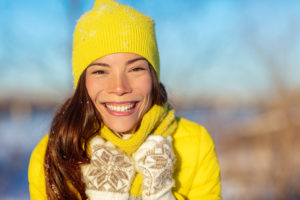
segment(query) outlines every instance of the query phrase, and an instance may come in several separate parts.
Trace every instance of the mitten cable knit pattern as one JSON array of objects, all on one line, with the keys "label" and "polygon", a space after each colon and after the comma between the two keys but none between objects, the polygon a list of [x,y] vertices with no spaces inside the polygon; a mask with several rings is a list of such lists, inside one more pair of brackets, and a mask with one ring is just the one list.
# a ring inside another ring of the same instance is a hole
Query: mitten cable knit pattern
[{"label": "mitten cable knit pattern", "polygon": [[174,199],[174,198],[171,192],[171,189],[174,184],[172,177],[173,166],[174,162],[174,156],[171,144],[170,137],[167,139],[161,136],[157,135],[151,135],[145,142],[138,150],[133,156],[135,163],[136,170],[144,176],[142,195],[143,200],[170,199]]},{"label": "mitten cable knit pattern", "polygon": [[135,173],[133,162],[125,153],[119,151],[114,145],[109,142],[105,142],[100,136],[97,136],[92,139],[91,144],[91,163],[81,167],[82,171],[85,183],[86,183],[86,192],[90,200],[97,199],[109,199],[124,200],[129,198],[129,191],[133,177]]},{"label": "mitten cable knit pattern", "polygon": [[[128,155],[131,155],[138,150],[145,141],[150,134],[155,135],[160,135],[164,137],[173,135],[177,128],[177,122],[174,111],[170,105],[166,103],[162,106],[157,105],[153,105],[149,111],[143,116],[142,120],[139,125],[138,129],[133,132],[131,137],[126,139],[121,138],[117,136],[114,132],[104,125],[100,131],[100,136],[104,139],[110,142]],[[143,182],[142,174],[138,173],[135,177],[133,181],[133,185],[130,190],[130,194],[134,196],[141,196],[141,193]]]}]

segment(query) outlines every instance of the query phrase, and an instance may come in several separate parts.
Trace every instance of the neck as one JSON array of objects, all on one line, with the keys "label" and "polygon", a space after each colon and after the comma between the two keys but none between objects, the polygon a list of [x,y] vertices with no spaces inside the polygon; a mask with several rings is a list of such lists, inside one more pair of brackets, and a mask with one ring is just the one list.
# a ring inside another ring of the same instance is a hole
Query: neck
[{"label": "neck", "polygon": [[112,130],[113,133],[117,136],[121,138],[125,135],[129,135],[134,134],[137,129],[138,129],[139,125],[135,125],[133,128],[128,131],[124,132],[117,132]]}]

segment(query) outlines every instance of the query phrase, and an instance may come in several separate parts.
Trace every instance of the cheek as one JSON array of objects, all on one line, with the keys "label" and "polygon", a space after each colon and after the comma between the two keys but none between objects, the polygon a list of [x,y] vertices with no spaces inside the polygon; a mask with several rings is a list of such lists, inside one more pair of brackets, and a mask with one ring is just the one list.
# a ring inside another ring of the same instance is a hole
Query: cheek
[{"label": "cheek", "polygon": [[152,92],[152,82],[151,77],[147,77],[149,78],[145,78],[145,80],[139,83],[139,89],[141,93],[144,97],[144,101],[143,105],[146,110],[151,106],[152,98],[151,96]]},{"label": "cheek", "polygon": [[139,114],[138,112],[138,117],[139,119],[149,110],[152,105],[152,96],[151,98],[152,90],[152,83],[151,79],[149,79],[146,81],[141,83],[140,81],[139,85],[139,89],[140,93],[144,96],[144,99],[140,107]]},{"label": "cheek", "polygon": [[97,93],[102,89],[98,87],[101,85],[96,82],[98,81],[96,81],[91,78],[87,77],[86,80],[86,88],[89,95],[92,100],[94,101],[97,95]]},{"label": "cheek", "polygon": [[152,86],[152,80],[150,75],[145,77],[144,76],[143,80],[139,81],[137,84],[137,85],[139,88],[139,89],[141,92],[145,97],[149,97],[151,96]]}]

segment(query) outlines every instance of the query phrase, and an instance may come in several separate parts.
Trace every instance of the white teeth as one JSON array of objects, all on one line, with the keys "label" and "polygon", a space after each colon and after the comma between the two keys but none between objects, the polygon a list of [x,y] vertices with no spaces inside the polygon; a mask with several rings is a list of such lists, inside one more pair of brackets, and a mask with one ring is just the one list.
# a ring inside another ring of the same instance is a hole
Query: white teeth
[{"label": "white teeth", "polygon": [[135,103],[130,104],[125,106],[119,106],[106,104],[106,106],[109,110],[119,112],[126,112],[132,108],[134,107]]}]

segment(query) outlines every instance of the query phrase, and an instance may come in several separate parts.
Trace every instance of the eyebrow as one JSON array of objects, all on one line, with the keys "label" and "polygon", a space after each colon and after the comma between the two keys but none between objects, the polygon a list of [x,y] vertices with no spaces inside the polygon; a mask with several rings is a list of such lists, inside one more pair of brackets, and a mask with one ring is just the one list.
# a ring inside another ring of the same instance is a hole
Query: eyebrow
[{"label": "eyebrow", "polygon": [[92,63],[87,66],[88,67],[96,65],[105,67],[109,67],[109,65],[105,63],[97,62],[93,63]]},{"label": "eyebrow", "polygon": [[143,60],[148,61],[146,59],[142,57],[137,57],[139,58],[135,58],[126,62],[127,66],[128,65],[140,60]]},{"label": "eyebrow", "polygon": [[[126,66],[127,65],[131,64],[140,60],[143,60],[148,61],[146,59],[142,57],[137,57],[139,58],[135,58],[130,60],[126,62]],[[109,64],[98,62],[94,62],[96,63],[92,63],[86,67],[89,67],[95,65],[100,66],[107,67],[111,66]]]}]

